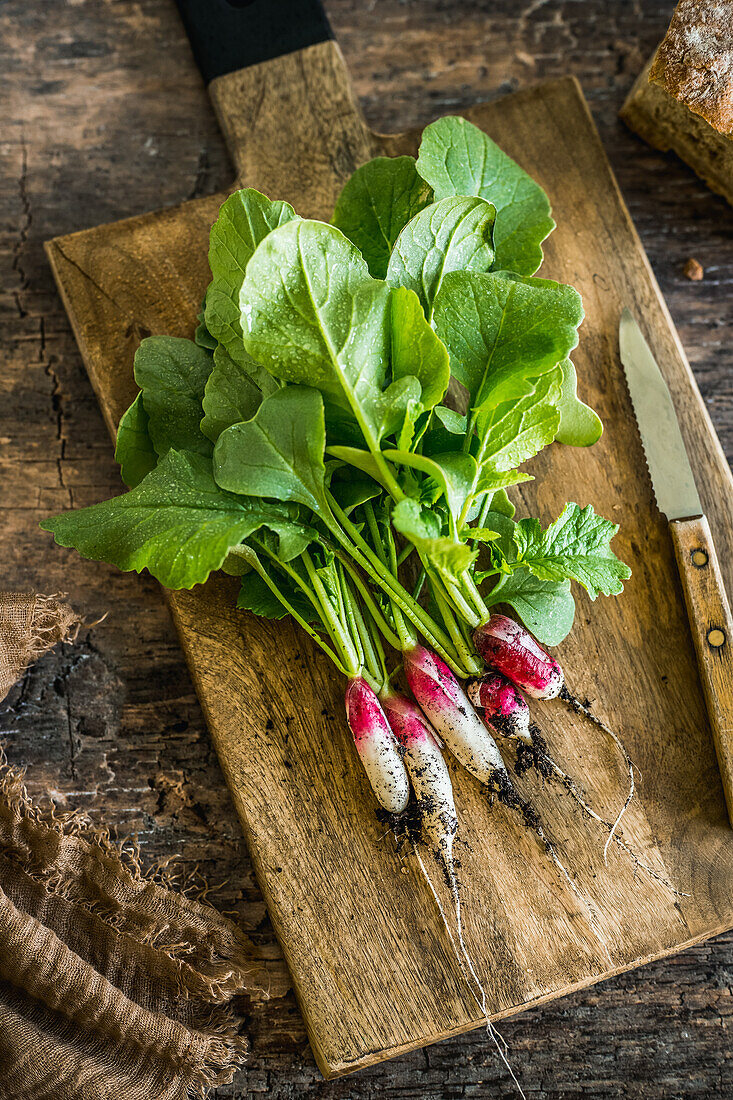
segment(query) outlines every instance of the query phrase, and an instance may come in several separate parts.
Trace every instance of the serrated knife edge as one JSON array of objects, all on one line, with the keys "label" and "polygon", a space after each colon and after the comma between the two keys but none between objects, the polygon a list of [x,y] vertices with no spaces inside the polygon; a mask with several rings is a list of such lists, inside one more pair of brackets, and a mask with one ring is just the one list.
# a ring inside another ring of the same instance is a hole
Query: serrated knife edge
[{"label": "serrated knife edge", "polygon": [[701,515],[702,509],[697,488],[670,391],[638,324],[627,307],[623,309],[619,329],[620,355],[647,466],[658,508],[671,520]]}]

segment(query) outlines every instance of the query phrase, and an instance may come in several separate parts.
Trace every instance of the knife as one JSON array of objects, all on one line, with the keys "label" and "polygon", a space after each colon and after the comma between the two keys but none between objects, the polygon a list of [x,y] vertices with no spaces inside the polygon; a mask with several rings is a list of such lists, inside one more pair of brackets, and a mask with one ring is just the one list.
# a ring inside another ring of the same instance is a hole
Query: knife
[{"label": "knife", "polygon": [[623,308],[619,332],[620,354],[658,507],[668,520],[691,628],[731,826],[733,819],[733,620],[707,518],[704,514],[668,387],[638,324],[628,309]]}]

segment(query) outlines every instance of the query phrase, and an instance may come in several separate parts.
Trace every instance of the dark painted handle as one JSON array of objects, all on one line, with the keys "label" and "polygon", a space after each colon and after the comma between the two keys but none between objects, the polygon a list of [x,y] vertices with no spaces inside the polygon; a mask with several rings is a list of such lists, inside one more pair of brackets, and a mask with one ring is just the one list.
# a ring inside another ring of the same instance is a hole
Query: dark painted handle
[{"label": "dark painted handle", "polygon": [[334,38],[320,0],[175,0],[186,29],[198,67],[207,83],[218,77],[304,48]]}]

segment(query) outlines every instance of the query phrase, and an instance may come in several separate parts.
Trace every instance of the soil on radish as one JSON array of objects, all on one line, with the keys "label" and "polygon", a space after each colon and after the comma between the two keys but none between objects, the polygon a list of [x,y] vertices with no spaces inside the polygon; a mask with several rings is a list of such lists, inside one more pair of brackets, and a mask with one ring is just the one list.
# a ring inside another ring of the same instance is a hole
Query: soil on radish
[{"label": "soil on radish", "polygon": [[[392,834],[399,853],[408,845],[413,848],[422,843],[423,817],[433,812],[436,804],[433,798],[425,798],[418,800],[412,797],[405,811],[400,814],[391,814],[378,806],[374,812],[380,824],[385,825]],[[445,864],[439,853],[427,845],[440,868],[442,876],[447,887],[452,890],[455,885]],[[451,861],[455,874],[460,870],[461,863],[458,857],[452,856]],[[457,819],[453,823],[457,828]]]},{"label": "soil on radish", "polygon": [[[514,768],[517,775],[521,776],[534,768],[545,780],[558,779],[557,772],[547,743],[536,724],[531,722],[529,729],[532,745],[518,741],[516,749],[516,760]],[[568,784],[572,782],[568,776]]]}]

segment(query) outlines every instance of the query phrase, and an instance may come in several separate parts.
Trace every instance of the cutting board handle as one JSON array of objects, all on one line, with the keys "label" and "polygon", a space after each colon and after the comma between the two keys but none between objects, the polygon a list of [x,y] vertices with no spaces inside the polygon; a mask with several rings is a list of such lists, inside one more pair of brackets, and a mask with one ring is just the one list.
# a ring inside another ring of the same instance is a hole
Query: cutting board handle
[{"label": "cutting board handle", "polygon": [[341,51],[335,41],[325,41],[257,65],[223,75],[211,81],[209,92],[237,172],[239,186],[254,186],[272,198],[287,199],[301,215],[329,220],[340,188],[356,167],[376,154],[373,138],[353,98],[349,77]]}]

